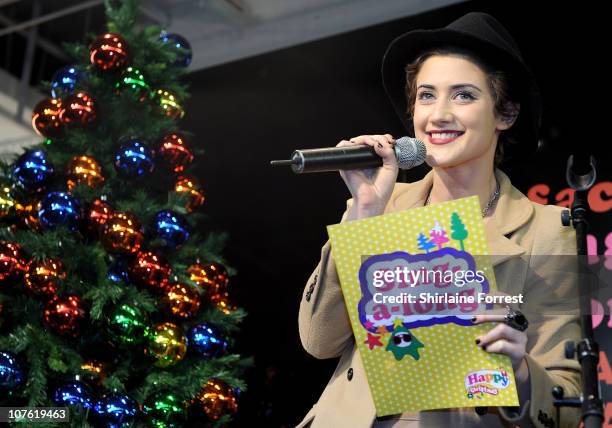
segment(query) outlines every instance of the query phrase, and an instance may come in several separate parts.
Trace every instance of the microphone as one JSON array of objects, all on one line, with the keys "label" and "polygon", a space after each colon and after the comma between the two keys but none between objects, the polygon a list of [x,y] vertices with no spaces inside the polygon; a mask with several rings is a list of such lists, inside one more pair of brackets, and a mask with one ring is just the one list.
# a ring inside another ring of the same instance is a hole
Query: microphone
[{"label": "microphone", "polygon": [[[273,166],[291,166],[293,172],[298,174],[305,173],[335,171],[339,170],[362,169],[382,166],[383,162],[381,157],[376,153],[373,147],[366,145],[357,145],[348,147],[341,147],[295,150],[290,160],[274,160],[269,163]],[[397,138],[394,148],[400,169],[409,169],[424,163],[426,156],[425,144],[416,138],[406,137]]]}]

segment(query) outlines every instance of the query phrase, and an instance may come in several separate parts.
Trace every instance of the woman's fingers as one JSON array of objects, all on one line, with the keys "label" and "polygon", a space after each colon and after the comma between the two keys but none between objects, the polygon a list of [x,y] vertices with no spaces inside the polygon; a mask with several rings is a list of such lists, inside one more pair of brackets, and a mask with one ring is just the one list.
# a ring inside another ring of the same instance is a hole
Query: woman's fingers
[{"label": "woman's fingers", "polygon": [[475,315],[471,321],[475,324],[480,324],[486,322],[504,322],[505,320],[505,315],[500,314],[486,313],[488,314],[483,314]]},{"label": "woman's fingers", "polygon": [[383,160],[383,167],[387,166],[391,166],[397,169],[397,160],[395,155],[395,151],[393,145],[394,140],[392,138],[390,139],[385,135],[373,135],[372,138],[375,141],[374,148],[376,152]]},{"label": "woman's fingers", "polygon": [[[485,313],[479,315],[475,315],[474,319],[472,320],[475,324],[492,321],[496,321],[501,322],[505,321],[505,317],[508,312],[507,306],[513,307],[517,310],[516,305],[509,305],[506,303],[501,302],[493,303],[493,308],[485,311]],[[499,291],[493,291],[488,293],[489,296],[495,296],[510,297],[510,295],[506,293]]]},{"label": "woman's fingers", "polygon": [[357,204],[362,207],[367,207],[374,212],[382,212],[393,190],[397,177],[398,168],[393,145],[395,141],[389,133],[382,135],[363,135],[339,142],[336,147],[346,147],[358,145],[366,145],[372,147],[378,156],[382,157],[383,165],[379,168],[366,168],[359,170],[340,170],[341,176],[345,182]]},{"label": "woman's fingers", "polygon": [[490,348],[496,341],[505,340],[522,346],[526,344],[527,340],[527,335],[523,332],[517,330],[504,323],[500,323],[486,333],[476,338],[476,343],[480,345],[482,348],[492,352]]}]

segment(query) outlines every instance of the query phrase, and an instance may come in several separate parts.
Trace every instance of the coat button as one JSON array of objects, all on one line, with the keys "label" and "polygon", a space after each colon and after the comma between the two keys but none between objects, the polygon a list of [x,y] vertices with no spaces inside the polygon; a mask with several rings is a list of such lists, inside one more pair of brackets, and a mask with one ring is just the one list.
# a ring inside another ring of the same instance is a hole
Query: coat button
[{"label": "coat button", "polygon": [[350,382],[352,380],[353,376],[353,368],[349,368],[347,372],[347,378]]}]

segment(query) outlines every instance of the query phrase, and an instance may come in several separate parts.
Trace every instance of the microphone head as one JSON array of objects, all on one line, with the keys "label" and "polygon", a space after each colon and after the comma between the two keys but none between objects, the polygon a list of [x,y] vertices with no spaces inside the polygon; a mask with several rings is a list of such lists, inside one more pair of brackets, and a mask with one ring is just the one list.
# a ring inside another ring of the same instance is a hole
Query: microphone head
[{"label": "microphone head", "polygon": [[396,140],[395,149],[399,167],[401,169],[410,169],[423,163],[426,158],[426,148],[424,143],[420,140],[410,137],[402,137]]}]

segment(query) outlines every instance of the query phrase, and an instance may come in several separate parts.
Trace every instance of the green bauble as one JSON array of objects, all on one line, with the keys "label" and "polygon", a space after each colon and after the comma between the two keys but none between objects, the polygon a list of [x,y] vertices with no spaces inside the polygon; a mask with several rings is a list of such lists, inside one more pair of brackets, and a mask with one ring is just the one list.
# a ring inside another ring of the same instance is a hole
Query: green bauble
[{"label": "green bauble", "polygon": [[113,312],[108,321],[108,330],[112,341],[116,344],[122,346],[129,346],[139,344],[143,342],[145,335],[145,331],[147,327],[147,316],[141,309],[132,305],[122,304]]},{"label": "green bauble", "polygon": [[169,392],[156,393],[157,394],[145,401],[143,408],[143,412],[146,416],[148,425],[157,428],[167,428],[184,426],[185,421],[187,414],[185,403],[180,401],[176,395]]},{"label": "green bauble", "polygon": [[0,183],[0,220],[5,218],[14,212],[16,203],[14,198],[12,195],[11,189],[9,185],[5,183]]},{"label": "green bauble", "polygon": [[132,67],[128,67],[122,74],[120,79],[115,85],[117,90],[122,91],[128,91],[132,93],[141,101],[143,101],[151,95],[151,90],[142,73],[139,69]]}]

